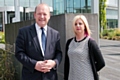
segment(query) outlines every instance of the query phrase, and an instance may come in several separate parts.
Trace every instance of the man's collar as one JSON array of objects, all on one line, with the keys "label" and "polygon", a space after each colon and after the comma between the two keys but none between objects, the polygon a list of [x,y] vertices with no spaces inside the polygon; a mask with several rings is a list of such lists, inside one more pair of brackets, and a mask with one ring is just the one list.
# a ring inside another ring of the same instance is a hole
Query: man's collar
[{"label": "man's collar", "polygon": [[[39,26],[36,22],[35,25],[37,30],[38,30],[42,27],[40,26]],[[47,30],[47,25],[46,25],[43,27],[46,32]]]}]

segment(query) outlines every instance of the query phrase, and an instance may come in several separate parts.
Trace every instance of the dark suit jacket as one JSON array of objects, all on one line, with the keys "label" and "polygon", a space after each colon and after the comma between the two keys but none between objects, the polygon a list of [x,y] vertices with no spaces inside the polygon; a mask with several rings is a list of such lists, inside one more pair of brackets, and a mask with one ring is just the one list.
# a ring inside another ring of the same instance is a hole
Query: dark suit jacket
[{"label": "dark suit jacket", "polygon": [[[33,24],[33,25],[25,27],[20,28],[19,31],[18,35],[16,39],[15,56],[18,60],[19,61],[21,62],[23,66],[22,69],[22,80],[58,80],[57,78],[57,74],[56,72],[57,68],[61,61],[62,57],[62,53],[60,45],[60,37],[59,32],[53,29],[48,26],[47,27],[47,38],[46,45],[45,56],[42,55],[42,53],[39,43],[36,30],[35,28],[35,24]],[[55,60],[57,64],[55,69],[51,69],[51,71],[47,73],[43,73],[38,71],[34,69],[35,67],[36,62],[39,61],[47,60],[50,59]]]}]

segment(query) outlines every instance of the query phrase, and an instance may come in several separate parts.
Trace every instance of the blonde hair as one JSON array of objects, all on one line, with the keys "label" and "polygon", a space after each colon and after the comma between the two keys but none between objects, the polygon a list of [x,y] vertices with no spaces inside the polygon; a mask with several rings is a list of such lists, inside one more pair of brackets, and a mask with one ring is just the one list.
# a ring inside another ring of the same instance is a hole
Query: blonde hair
[{"label": "blonde hair", "polygon": [[88,22],[86,17],[83,15],[78,15],[74,17],[73,22],[73,28],[75,25],[76,20],[81,19],[83,22],[85,26],[85,34],[88,36],[92,35],[91,34],[91,30],[89,28]]}]

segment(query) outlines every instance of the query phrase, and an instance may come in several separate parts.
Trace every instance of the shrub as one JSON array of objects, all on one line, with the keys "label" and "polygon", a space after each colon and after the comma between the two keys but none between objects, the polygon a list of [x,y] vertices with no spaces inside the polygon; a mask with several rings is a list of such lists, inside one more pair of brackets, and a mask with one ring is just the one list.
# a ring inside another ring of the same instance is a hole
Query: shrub
[{"label": "shrub", "polygon": [[1,32],[0,30],[0,43],[5,43],[5,37],[4,32]]},{"label": "shrub", "polygon": [[103,30],[102,35],[103,36],[108,36],[108,30]]},{"label": "shrub", "polygon": [[120,40],[120,29],[105,29],[107,30],[103,30],[102,34],[101,32],[100,34],[101,38],[112,40]]},{"label": "shrub", "polygon": [[115,29],[116,36],[120,36],[120,29]]},{"label": "shrub", "polygon": [[13,62],[11,58],[12,58],[12,54],[7,52],[7,51],[0,49],[0,80],[15,80],[14,76],[15,70],[13,66]]}]

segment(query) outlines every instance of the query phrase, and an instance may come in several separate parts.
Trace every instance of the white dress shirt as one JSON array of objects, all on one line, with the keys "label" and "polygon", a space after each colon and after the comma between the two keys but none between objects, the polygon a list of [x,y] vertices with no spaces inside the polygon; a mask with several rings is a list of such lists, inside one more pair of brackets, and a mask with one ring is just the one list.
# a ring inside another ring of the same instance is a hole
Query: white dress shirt
[{"label": "white dress shirt", "polygon": [[[35,24],[35,25],[37,33],[38,38],[42,52],[43,57],[44,56],[44,52],[42,46],[41,37],[42,31],[40,26],[36,23]],[[43,27],[44,29],[45,36],[47,37],[47,25]],[[47,38],[46,37],[46,39],[47,39]]]}]

